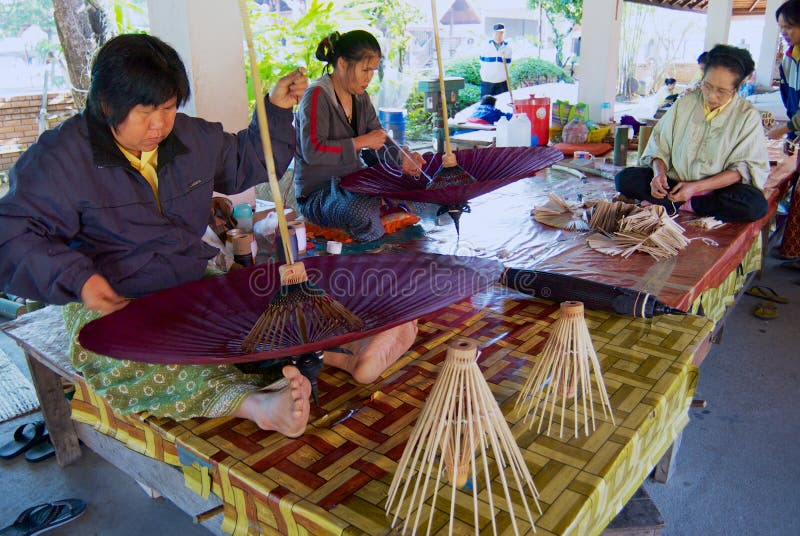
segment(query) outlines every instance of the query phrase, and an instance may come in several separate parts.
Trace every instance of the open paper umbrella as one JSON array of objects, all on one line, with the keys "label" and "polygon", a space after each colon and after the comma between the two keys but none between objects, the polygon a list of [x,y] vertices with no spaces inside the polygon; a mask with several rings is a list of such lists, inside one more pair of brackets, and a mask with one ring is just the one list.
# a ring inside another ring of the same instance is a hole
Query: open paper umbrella
[{"label": "open paper umbrella", "polygon": [[133,301],[123,309],[89,323],[80,331],[79,342],[88,350],[111,357],[151,363],[190,364],[245,363],[299,355],[335,347],[379,332],[430,313],[471,295],[494,283],[502,270],[498,262],[488,259],[427,254],[360,254],[341,256],[312,257],[304,260],[310,281],[364,321],[361,331],[347,331],[338,326],[308,325],[308,342],[289,341],[279,333],[265,339],[255,352],[243,352],[241,345],[250,328],[265,309],[280,286],[278,265],[270,263],[234,271],[224,275],[200,280],[144,296]]},{"label": "open paper umbrella", "polygon": [[[343,177],[340,184],[349,191],[374,196],[440,204],[439,214],[449,213],[454,220],[457,230],[460,213],[469,211],[468,201],[517,180],[532,176],[537,172],[563,159],[563,154],[557,150],[545,147],[506,147],[461,150],[457,152],[459,165],[477,180],[472,183],[445,187],[437,189],[427,189],[428,181],[424,176],[416,177],[400,173],[397,168],[387,163],[381,163]],[[441,165],[442,154],[425,155],[425,163],[422,167],[425,174],[432,176]]]}]

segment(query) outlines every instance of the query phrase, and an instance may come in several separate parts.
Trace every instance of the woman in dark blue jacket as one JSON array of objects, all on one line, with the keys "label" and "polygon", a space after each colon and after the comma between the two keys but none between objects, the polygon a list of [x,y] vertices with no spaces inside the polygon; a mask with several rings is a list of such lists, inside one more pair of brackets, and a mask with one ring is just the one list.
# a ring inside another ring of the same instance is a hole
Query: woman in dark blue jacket
[{"label": "woman in dark blue jacket", "polygon": [[[284,368],[290,387],[273,393],[258,392],[264,386],[261,377],[243,374],[234,366],[159,366],[113,359],[88,352],[77,344],[76,337],[81,327],[93,319],[126,306],[127,299],[201,278],[215,249],[201,241],[206,227],[213,191],[236,193],[267,179],[267,175],[256,122],[237,134],[225,133],[219,124],[177,113],[177,108],[188,100],[190,89],[184,66],[175,50],[155,37],[144,35],[121,35],[104,44],[93,63],[87,110],[42,135],[20,158],[10,172],[10,192],[0,200],[0,283],[6,292],[55,304],[66,304],[64,312],[73,363],[94,390],[121,414],[145,411],[178,419],[232,415],[251,419],[261,427],[293,436],[303,433],[307,420],[310,383],[293,367]],[[277,171],[284,172],[292,156],[295,140],[291,109],[308,86],[305,76],[299,70],[281,79],[266,98]]]}]

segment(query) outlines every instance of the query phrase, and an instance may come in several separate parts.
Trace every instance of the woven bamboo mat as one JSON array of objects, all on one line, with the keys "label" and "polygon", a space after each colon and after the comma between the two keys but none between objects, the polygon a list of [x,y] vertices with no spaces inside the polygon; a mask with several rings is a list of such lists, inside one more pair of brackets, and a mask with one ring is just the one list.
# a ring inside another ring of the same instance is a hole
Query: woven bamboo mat
[{"label": "woven bamboo mat", "polygon": [[39,408],[39,403],[33,385],[10,359],[6,353],[0,350],[0,423],[32,412]]}]

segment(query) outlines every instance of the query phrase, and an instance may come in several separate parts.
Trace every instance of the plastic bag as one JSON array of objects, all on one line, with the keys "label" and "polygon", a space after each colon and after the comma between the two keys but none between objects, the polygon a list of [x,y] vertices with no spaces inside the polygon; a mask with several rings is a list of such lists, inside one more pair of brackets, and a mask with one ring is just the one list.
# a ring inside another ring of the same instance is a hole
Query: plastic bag
[{"label": "plastic bag", "polygon": [[563,128],[562,137],[563,142],[575,144],[586,143],[588,137],[589,129],[587,123],[582,119],[576,119],[578,118],[570,120]]}]

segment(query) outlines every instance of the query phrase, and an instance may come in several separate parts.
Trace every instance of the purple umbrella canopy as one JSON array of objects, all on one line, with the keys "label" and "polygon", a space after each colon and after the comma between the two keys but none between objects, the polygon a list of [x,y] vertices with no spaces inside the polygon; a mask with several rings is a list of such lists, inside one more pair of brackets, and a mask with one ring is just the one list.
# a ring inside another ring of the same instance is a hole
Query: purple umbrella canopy
[{"label": "purple umbrella canopy", "polygon": [[281,286],[277,263],[267,263],[192,282],[173,288],[146,295],[130,302],[125,308],[89,323],[79,333],[79,342],[88,350],[111,357],[151,363],[203,364],[255,362],[308,353],[335,347],[374,334],[433,312],[485,289],[497,281],[502,269],[497,260],[419,253],[415,254],[364,254],[312,257],[303,260],[310,282],[336,300],[365,323],[359,331],[320,328],[309,334],[309,341],[264,340],[254,353],[241,350],[242,342]]},{"label": "purple umbrella canopy", "polygon": [[541,170],[563,159],[563,154],[555,149],[544,147],[506,147],[459,150],[455,153],[459,166],[476,179],[473,183],[436,189],[428,189],[428,180],[425,176],[432,177],[441,166],[442,154],[427,154],[422,169],[425,174],[418,177],[402,174],[397,167],[386,161],[343,177],[340,184],[344,188],[352,192],[375,196],[439,204],[443,206],[457,206],[466,204],[469,200],[520,179],[532,176]]}]

